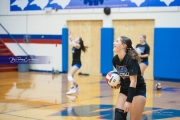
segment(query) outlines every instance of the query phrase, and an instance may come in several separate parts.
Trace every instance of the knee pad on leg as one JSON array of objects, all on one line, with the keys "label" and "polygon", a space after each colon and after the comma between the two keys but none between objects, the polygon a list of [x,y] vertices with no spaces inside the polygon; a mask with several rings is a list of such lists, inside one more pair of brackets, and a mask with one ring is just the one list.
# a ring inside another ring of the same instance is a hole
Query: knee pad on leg
[{"label": "knee pad on leg", "polygon": [[115,108],[115,119],[113,120],[126,120],[127,113],[124,113],[124,110],[117,108]]},{"label": "knee pad on leg", "polygon": [[68,77],[68,81],[72,82],[76,82],[75,81],[72,76],[68,76],[67,79]]}]

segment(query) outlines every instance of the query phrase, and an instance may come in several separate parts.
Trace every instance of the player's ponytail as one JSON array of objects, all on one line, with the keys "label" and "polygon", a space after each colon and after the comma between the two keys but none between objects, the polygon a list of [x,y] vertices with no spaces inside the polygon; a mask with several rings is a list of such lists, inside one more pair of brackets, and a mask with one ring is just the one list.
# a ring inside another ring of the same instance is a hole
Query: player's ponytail
[{"label": "player's ponytail", "polygon": [[81,47],[81,50],[84,52],[86,52],[88,47],[83,45],[85,44],[84,43],[81,37],[79,39],[80,43],[79,43]]},{"label": "player's ponytail", "polygon": [[126,52],[127,53],[131,56],[131,58],[138,61],[139,62],[141,62],[141,58],[139,57],[137,52],[136,51],[132,46],[132,42],[130,38],[124,36],[120,36],[122,43],[126,44],[127,45]]},{"label": "player's ponytail", "polygon": [[139,62],[141,62],[141,59],[138,55],[138,54],[134,48],[127,48],[127,50],[128,54],[132,57],[130,58],[137,60]]}]

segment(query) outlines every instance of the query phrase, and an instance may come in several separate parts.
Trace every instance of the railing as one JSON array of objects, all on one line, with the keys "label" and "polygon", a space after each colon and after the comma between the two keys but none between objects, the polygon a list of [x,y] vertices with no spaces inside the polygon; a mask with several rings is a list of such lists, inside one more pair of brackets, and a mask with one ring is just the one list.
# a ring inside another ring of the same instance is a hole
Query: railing
[{"label": "railing", "polygon": [[27,52],[23,49],[14,37],[8,32],[4,26],[0,23],[0,25],[7,33],[14,41],[21,49],[27,56],[29,56]]}]

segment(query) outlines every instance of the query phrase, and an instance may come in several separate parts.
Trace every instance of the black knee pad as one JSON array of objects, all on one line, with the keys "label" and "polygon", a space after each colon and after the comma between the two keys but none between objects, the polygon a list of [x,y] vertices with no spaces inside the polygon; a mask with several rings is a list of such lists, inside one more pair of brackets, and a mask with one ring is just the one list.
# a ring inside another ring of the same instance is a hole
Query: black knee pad
[{"label": "black knee pad", "polygon": [[127,113],[124,113],[124,110],[117,108],[115,108],[115,119],[113,120],[126,120]]}]

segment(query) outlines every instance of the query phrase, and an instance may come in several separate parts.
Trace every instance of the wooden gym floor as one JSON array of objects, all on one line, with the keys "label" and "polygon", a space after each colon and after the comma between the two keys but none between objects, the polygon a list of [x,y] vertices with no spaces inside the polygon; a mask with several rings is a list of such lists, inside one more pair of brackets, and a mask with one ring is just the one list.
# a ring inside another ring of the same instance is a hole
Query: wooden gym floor
[{"label": "wooden gym floor", "polygon": [[[113,109],[116,102],[117,96],[120,90],[113,90],[109,88],[104,79],[104,77],[92,76],[82,76],[76,75],[75,78],[78,83],[80,87],[80,91],[75,95],[70,95],[68,96],[65,94],[69,87],[69,85],[66,78],[66,74],[53,75],[49,73],[36,73],[30,72],[26,73],[10,72],[0,72],[0,120],[113,120]],[[180,120],[180,83],[172,82],[161,82],[163,88],[160,92],[155,90],[154,85],[159,81],[146,80],[147,86],[147,99],[146,106],[142,115],[141,120]],[[129,120],[129,114],[128,117]]]}]

